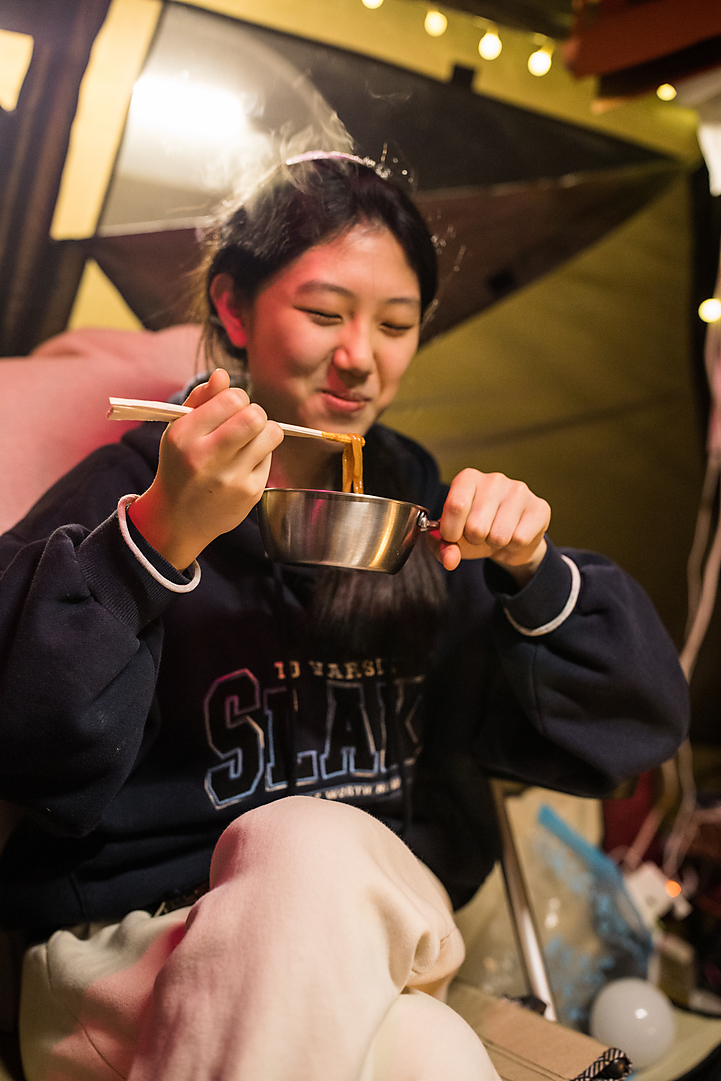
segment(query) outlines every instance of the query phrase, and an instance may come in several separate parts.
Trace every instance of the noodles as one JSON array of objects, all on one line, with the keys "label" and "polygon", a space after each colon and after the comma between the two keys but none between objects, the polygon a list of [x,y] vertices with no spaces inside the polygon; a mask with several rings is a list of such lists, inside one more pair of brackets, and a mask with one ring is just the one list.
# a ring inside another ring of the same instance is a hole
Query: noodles
[{"label": "noodles", "polygon": [[343,451],[343,478],[342,491],[347,492],[352,492],[356,494],[363,494],[363,455],[362,448],[364,441],[360,436],[354,434],[350,435],[350,442],[345,445]]},{"label": "noodles", "polygon": [[363,494],[364,490],[363,483],[363,455],[362,448],[366,442],[363,437],[355,433],[347,434],[324,432],[324,438],[344,443],[342,462],[342,491],[357,494]]}]

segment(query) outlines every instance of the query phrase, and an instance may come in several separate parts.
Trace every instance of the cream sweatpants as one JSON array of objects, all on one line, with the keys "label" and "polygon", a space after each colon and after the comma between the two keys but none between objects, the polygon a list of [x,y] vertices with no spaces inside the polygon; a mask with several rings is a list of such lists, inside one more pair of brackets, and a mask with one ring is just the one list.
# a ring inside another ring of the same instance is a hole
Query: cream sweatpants
[{"label": "cream sweatpants", "polygon": [[365,812],[351,806],[302,796],[284,798],[240,816],[221,836],[213,856],[209,892],[191,908],[156,917],[138,911],[86,938],[61,930],[26,955],[21,1006],[21,1042],[27,1081],[322,1081],[499,1081],[484,1048],[469,1026],[442,1001],[465,951],[441,885],[392,832]]}]

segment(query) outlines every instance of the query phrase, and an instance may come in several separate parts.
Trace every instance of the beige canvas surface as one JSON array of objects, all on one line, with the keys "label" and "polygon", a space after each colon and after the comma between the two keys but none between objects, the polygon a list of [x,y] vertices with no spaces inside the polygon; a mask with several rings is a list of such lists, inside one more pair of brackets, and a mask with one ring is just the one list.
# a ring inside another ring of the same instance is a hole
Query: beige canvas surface
[{"label": "beige canvas surface", "polygon": [[549,1021],[509,1000],[498,1000],[457,979],[451,987],[449,1003],[471,1026],[483,1041],[496,1069],[503,1081],[573,1081],[581,1075],[606,1051],[606,1047],[590,1037]]},{"label": "beige canvas surface", "polygon": [[[510,1002],[497,1000],[458,979],[452,986],[449,1001],[484,1041],[495,1067],[503,1081],[567,1081],[587,1069],[603,1048],[597,1041],[550,1022]],[[670,1050],[658,1064],[633,1074],[633,1081],[674,1081],[704,1060],[713,1049],[721,1043],[721,1019],[708,1018],[675,1009],[676,1037]]]}]

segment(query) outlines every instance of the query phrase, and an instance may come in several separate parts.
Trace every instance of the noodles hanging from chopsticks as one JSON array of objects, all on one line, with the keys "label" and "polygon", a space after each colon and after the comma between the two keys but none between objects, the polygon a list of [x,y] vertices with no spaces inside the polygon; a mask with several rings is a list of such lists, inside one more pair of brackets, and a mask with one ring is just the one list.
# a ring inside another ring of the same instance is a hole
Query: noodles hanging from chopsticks
[{"label": "noodles hanging from chopsticks", "polygon": [[364,441],[359,435],[351,434],[349,443],[344,446],[342,463],[343,473],[342,491],[347,492],[352,492],[356,494],[363,494],[364,490],[363,483],[363,453],[362,448]]},{"label": "noodles hanging from chopsticks", "polygon": [[342,460],[342,491],[364,494],[363,477],[363,454],[362,449],[365,443],[365,439],[356,433],[346,434],[323,432],[324,438],[344,444]]},{"label": "noodles hanging from chopsticks", "polygon": [[[291,425],[281,425],[288,434],[328,440],[343,443],[342,474],[342,491],[357,494],[363,494],[363,455],[362,450],[366,439],[355,433],[340,433],[328,432]],[[173,421],[184,415],[193,411],[191,407],[161,402],[110,397],[109,404],[108,419],[158,420]]]}]

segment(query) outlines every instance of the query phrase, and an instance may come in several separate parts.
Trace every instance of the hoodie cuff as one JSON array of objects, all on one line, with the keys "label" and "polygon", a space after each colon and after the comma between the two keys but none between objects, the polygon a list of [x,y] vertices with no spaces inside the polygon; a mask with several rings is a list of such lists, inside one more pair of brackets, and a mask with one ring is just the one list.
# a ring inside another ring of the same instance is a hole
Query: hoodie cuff
[{"label": "hoodie cuff", "polygon": [[537,637],[550,633],[562,624],[574,610],[580,593],[581,579],[580,571],[574,562],[547,540],[548,549],[541,564],[531,580],[520,590],[513,592],[514,580],[506,570],[487,560],[484,568],[487,584],[501,604],[508,621],[519,633],[527,637]]},{"label": "hoodie cuff", "polygon": [[[142,536],[127,515],[127,508],[139,497],[134,494],[122,496],[118,503],[117,512],[118,523],[123,540],[137,560],[156,581],[170,591],[176,593],[185,593],[194,590],[200,582],[201,570],[196,559],[183,573],[179,571],[160,555]],[[194,571],[191,577],[186,573],[190,570]]]},{"label": "hoodie cuff", "polygon": [[122,539],[116,512],[87,536],[76,549],[77,563],[95,600],[135,634],[139,633],[150,623],[163,613],[174,594],[153,577],[138,561]]}]

